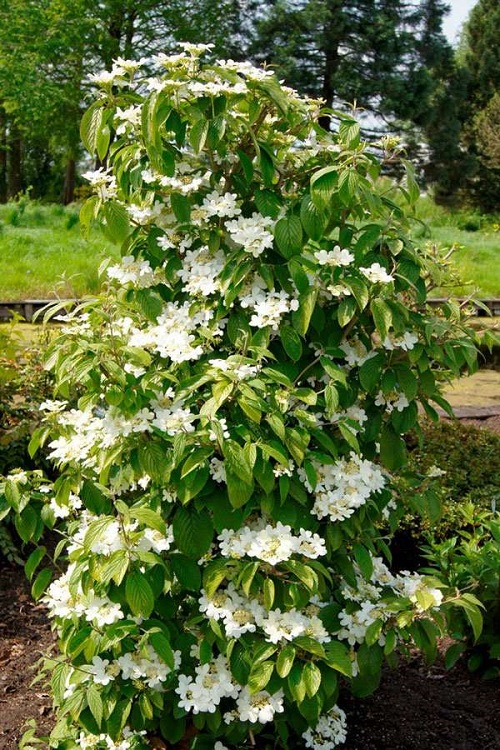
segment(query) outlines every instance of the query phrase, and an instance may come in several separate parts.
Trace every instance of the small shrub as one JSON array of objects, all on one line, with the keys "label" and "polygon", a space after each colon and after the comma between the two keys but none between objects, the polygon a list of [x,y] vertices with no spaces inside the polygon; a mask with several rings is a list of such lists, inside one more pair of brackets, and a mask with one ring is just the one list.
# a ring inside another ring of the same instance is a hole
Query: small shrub
[{"label": "small shrub", "polygon": [[479,671],[489,678],[498,677],[500,673],[500,517],[498,513],[479,509],[471,503],[460,505],[458,515],[460,527],[458,532],[441,541],[430,538],[424,550],[426,558],[432,565],[424,570],[429,574],[437,576],[446,586],[474,597],[482,606],[482,614],[462,599],[462,606],[453,608],[448,612],[450,633],[457,642],[450,647],[446,655],[446,663],[450,668],[463,653],[468,654],[468,666],[473,671]]}]

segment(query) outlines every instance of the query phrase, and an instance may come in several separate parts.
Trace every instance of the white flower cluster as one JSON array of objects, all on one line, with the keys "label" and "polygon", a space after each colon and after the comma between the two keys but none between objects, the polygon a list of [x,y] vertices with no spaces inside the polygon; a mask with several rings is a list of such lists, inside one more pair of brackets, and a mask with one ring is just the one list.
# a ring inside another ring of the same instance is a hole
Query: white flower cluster
[{"label": "white flower cluster", "polygon": [[320,717],[315,727],[307,730],[302,736],[305,741],[305,747],[314,750],[334,750],[339,744],[343,744],[347,738],[346,723],[346,713],[336,705],[328,713]]},{"label": "white flower cluster", "polygon": [[115,118],[117,122],[116,127],[116,135],[123,135],[131,131],[136,131],[140,129],[142,117],[142,108],[138,105],[131,105],[128,107],[123,109],[118,106],[115,113]]},{"label": "white flower cluster", "polygon": [[386,269],[378,263],[374,263],[367,267],[360,267],[360,271],[370,282],[375,283],[389,283],[394,280],[393,276],[387,273]]},{"label": "white flower cluster", "polygon": [[345,249],[341,249],[337,244],[331,251],[320,250],[315,253],[316,260],[320,266],[329,266],[333,267],[346,266],[350,265],[354,260],[354,255]]},{"label": "white flower cluster", "polygon": [[225,264],[225,254],[220,250],[215,253],[211,252],[208,247],[204,246],[192,251],[188,250],[183,259],[183,267],[177,273],[184,283],[183,290],[186,294],[208,296],[220,291],[220,283],[217,277],[223,269]]},{"label": "white flower cluster", "polygon": [[141,408],[134,416],[125,417],[117,407],[95,410],[88,408],[84,410],[73,409],[59,414],[58,423],[64,428],[68,428],[65,433],[49,443],[51,450],[50,457],[53,461],[64,464],[75,461],[89,467],[96,467],[99,457],[99,449],[111,447],[120,440],[135,434],[151,432],[154,427],[172,436],[180,432],[194,432],[193,422],[198,417],[185,407],[182,400],[175,400],[175,395],[169,388],[168,392],[156,394],[156,398],[151,401],[150,408]]},{"label": "white flower cluster", "polygon": [[221,218],[233,218],[241,214],[241,208],[237,205],[238,195],[226,191],[223,195],[215,190],[204,197],[201,207],[201,214],[208,218],[214,217]]},{"label": "white flower cluster", "polygon": [[[368,627],[377,620],[383,623],[394,616],[394,611],[384,600],[384,595],[388,592],[409,599],[415,606],[416,613],[424,610],[418,600],[417,593],[424,594],[430,607],[438,607],[442,600],[442,594],[440,590],[428,585],[424,577],[419,574],[402,571],[396,575],[392,574],[380,557],[372,557],[373,571],[369,582],[364,578],[356,567],[356,586],[352,587],[345,582],[342,588],[342,594],[346,600],[356,603],[360,607],[356,608],[351,604],[339,613],[339,620],[342,626],[335,635],[342,640],[346,640],[351,645],[360,644],[364,641]],[[385,636],[382,632],[379,638],[380,645],[385,644]]]},{"label": "white flower cluster", "polygon": [[223,698],[237,698],[240,688],[233,680],[227,660],[223,655],[219,655],[217,658],[206,664],[200,664],[195,669],[195,677],[183,674],[179,674],[179,683],[175,691],[180,696],[179,707],[189,712],[197,713],[214,713]]},{"label": "white flower cluster", "polygon": [[122,285],[131,285],[137,288],[148,288],[158,283],[158,277],[147,260],[136,260],[132,255],[127,255],[122,258],[120,264],[111,266],[107,270],[108,277],[115,280]]},{"label": "white flower cluster", "polygon": [[243,247],[245,251],[250,254],[255,258],[259,257],[265,249],[273,247],[273,234],[268,230],[274,226],[274,220],[255,212],[248,218],[240,216],[235,220],[227,222],[225,227],[231,238],[234,243]]},{"label": "white flower cluster", "polygon": [[[163,312],[157,319],[157,325],[142,330],[133,328],[128,342],[129,346],[150,349],[175,363],[196,360],[203,354],[203,347],[194,343],[196,338],[194,333],[200,326],[205,325],[213,318],[213,312],[209,310],[204,310],[192,313],[190,309],[192,303],[186,302],[182,304],[175,302],[170,302],[165,307]],[[214,328],[213,335],[221,335],[222,331],[218,328]]]},{"label": "white flower cluster", "polygon": [[100,199],[104,202],[112,199],[117,196],[117,184],[115,176],[111,174],[109,170],[99,168],[98,170],[92,171],[88,171],[82,174],[83,179],[86,179],[96,191]]},{"label": "white flower cluster", "polygon": [[348,367],[360,367],[368,360],[376,355],[376,351],[372,350],[368,350],[361,340],[355,338],[349,342],[345,341],[340,345],[340,349],[345,353],[345,356]]},{"label": "white flower cluster", "polygon": [[255,376],[261,371],[261,365],[252,365],[241,361],[241,357],[237,356],[238,357],[229,357],[226,359],[213,359],[209,360],[209,364],[216,369],[228,374],[237,381],[242,381]]},{"label": "white flower cluster", "polygon": [[404,351],[409,351],[413,349],[418,340],[418,336],[412,332],[407,331],[401,336],[397,337],[393,335],[389,335],[384,339],[383,343],[384,349],[391,351],[398,348]]},{"label": "white flower cluster", "polygon": [[253,557],[273,565],[290,559],[293,554],[299,554],[311,559],[315,559],[326,554],[326,544],[320,535],[301,529],[298,536],[294,535],[290,526],[278,522],[275,526],[258,524],[251,526],[246,526],[236,531],[224,529],[218,537],[221,554],[225,557],[240,558],[245,556]]},{"label": "white flower cluster", "polygon": [[73,563],[62,576],[51,583],[42,601],[47,605],[51,617],[70,618],[75,614],[79,617],[83,616],[87,621],[99,627],[112,624],[117,621],[124,618],[124,614],[119,604],[113,602],[107,597],[97,596],[92,588],[84,595],[80,586],[74,594],[70,589],[70,579],[74,571]]},{"label": "white flower cluster", "polygon": [[320,519],[327,517],[332,521],[341,521],[349,517],[368,500],[371,494],[382,490],[386,483],[384,476],[378,467],[370,461],[362,459],[351,451],[350,457],[341,459],[333,464],[320,464],[316,462],[313,464],[317,477],[316,487],[311,486],[304,470],[299,468],[299,477],[306,487],[315,497],[312,513]]},{"label": "white flower cluster", "polygon": [[242,308],[249,308],[254,311],[250,319],[249,324],[254,327],[261,328],[271,326],[273,331],[278,331],[281,320],[283,315],[289,312],[298,310],[299,304],[298,299],[291,299],[288,293],[283,290],[278,292],[273,289],[270,291],[266,291],[266,286],[264,281],[258,276],[256,276],[249,292],[240,298],[240,303]]},{"label": "white flower cluster", "polygon": [[76,511],[82,508],[82,502],[80,498],[73,493],[70,493],[67,503],[60,505],[54,496],[51,500],[49,506],[53,513],[55,518],[66,518]]},{"label": "white flower cluster", "polygon": [[80,732],[79,736],[76,740],[76,745],[82,750],[133,750],[133,748],[138,746],[137,742],[140,742],[140,746],[144,747],[146,731],[137,732],[125,727],[122,732],[122,738],[114,740],[108,735],[102,733],[98,735],[91,734],[87,734]]},{"label": "white flower cluster", "polygon": [[238,638],[246,632],[255,632],[258,626],[264,633],[266,642],[277,643],[283,641],[290,641],[299,636],[308,636],[322,643],[328,642],[330,637],[318,616],[316,607],[310,607],[308,613],[299,612],[295,608],[283,612],[279,609],[267,611],[257,600],[245,598],[236,589],[231,582],[226,589],[217,591],[213,597],[209,599],[203,589],[199,602],[201,611],[208,618],[223,622],[227,637]]},{"label": "white flower cluster", "polygon": [[385,406],[385,410],[387,413],[391,413],[395,410],[401,412],[407,407],[409,406],[409,399],[402,393],[397,393],[385,394],[381,391],[379,391],[375,398],[374,405],[381,406]]},{"label": "white flower cluster", "polygon": [[247,687],[242,687],[233,680],[227,660],[222,654],[209,663],[196,665],[195,676],[180,674],[178,687],[174,690],[179,696],[179,706],[186,711],[196,713],[214,713],[219,705],[222,699],[229,698],[234,700],[236,704],[234,709],[225,713],[224,718],[227,724],[235,720],[264,724],[272,721],[275,714],[284,712],[283,702],[284,696],[282,689],[272,695],[266,691],[251,694]]}]

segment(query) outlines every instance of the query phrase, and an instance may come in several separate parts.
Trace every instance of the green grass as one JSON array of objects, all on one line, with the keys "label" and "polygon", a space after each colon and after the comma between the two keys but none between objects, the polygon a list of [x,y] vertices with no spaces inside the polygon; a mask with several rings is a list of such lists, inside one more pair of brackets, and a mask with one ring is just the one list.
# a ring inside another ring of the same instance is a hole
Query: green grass
[{"label": "green grass", "polygon": [[88,293],[94,293],[99,289],[98,268],[104,257],[119,257],[119,249],[114,246],[97,230],[93,232],[88,240],[82,237],[79,225],[78,210],[74,207],[65,208],[58,205],[43,205],[22,200],[19,204],[0,205],[0,300],[41,299],[80,297]]},{"label": "green grass", "polygon": [[[96,229],[87,240],[82,237],[78,221],[78,209],[74,207],[65,208],[59,205],[44,205],[26,200],[0,206],[0,300],[68,298],[97,292],[99,285],[97,270],[104,257],[119,258],[119,251]],[[473,293],[482,298],[500,297],[500,221],[469,211],[452,212],[435,205],[430,198],[421,198],[417,207],[419,223],[415,223],[413,235],[420,243],[435,242],[446,248],[457,247],[450,260],[464,284],[453,289],[456,295],[467,295]],[[436,295],[450,293],[445,290],[437,290]]]},{"label": "green grass", "polygon": [[[467,295],[472,293],[481,298],[500,297],[500,221],[492,217],[485,217],[472,211],[448,211],[438,206],[429,198],[421,198],[417,206],[417,216],[424,224],[415,226],[414,237],[419,240],[435,242],[444,248],[456,247],[450,259],[451,264],[463,283],[453,289],[455,295]],[[437,290],[438,296],[441,290]]]}]

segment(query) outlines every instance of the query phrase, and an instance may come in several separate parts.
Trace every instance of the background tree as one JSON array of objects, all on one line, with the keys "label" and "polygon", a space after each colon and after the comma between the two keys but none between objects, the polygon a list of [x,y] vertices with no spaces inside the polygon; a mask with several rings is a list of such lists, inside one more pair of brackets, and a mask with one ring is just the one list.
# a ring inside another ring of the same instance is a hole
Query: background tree
[{"label": "background tree", "polygon": [[259,35],[254,48],[256,58],[274,65],[289,84],[311,95],[323,97],[328,105],[355,101],[361,107],[384,118],[406,120],[420,124],[425,123],[436,82],[436,72],[452,52],[442,33],[442,19],[447,7],[439,0],[418,0],[411,2],[400,0],[307,0],[296,2],[279,0],[269,4],[268,11],[258,26]]}]

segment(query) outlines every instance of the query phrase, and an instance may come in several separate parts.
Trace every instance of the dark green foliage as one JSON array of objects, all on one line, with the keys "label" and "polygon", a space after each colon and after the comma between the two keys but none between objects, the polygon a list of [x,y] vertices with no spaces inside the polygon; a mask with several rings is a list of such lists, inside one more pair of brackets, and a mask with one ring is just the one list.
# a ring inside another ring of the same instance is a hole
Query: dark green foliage
[{"label": "dark green foliage", "polygon": [[436,72],[451,61],[451,49],[442,34],[441,28],[445,5],[439,0],[427,0],[419,3],[396,0],[350,0],[341,3],[336,0],[304,0],[297,2],[282,1],[272,4],[259,24],[255,50],[256,57],[277,66],[279,74],[300,91],[324,98],[328,106],[354,102],[364,108],[390,117],[421,124],[429,118],[430,98],[436,88]]},{"label": "dark green foliage", "polygon": [[[437,423],[423,423],[420,444],[415,435],[413,447],[409,454],[411,468],[421,476],[422,485],[412,498],[413,504],[420,497],[422,517],[414,509],[402,519],[400,530],[411,537],[415,547],[425,544],[430,533],[437,540],[446,539],[463,525],[462,507],[469,502],[480,511],[491,509],[493,503],[500,504],[500,436],[486,430],[454,421],[442,420]],[[435,478],[430,475],[434,466],[446,473]],[[435,508],[441,504],[441,510],[433,514],[432,496],[436,498]],[[405,485],[399,489],[403,497],[408,489]]]},{"label": "dark green foliage", "polygon": [[[28,469],[36,467],[28,454],[28,445],[33,429],[39,424],[41,417],[39,410],[40,403],[52,395],[52,377],[44,370],[41,360],[44,343],[41,341],[36,345],[25,349],[19,348],[19,342],[12,338],[13,334],[0,333],[0,343],[2,347],[2,355],[0,359],[0,387],[1,391],[0,412],[0,475],[8,473],[14,469]],[[36,466],[41,466],[37,459]]]},{"label": "dark green foliage", "polygon": [[467,598],[463,602],[463,606],[455,607],[447,611],[450,633],[457,640],[448,650],[444,661],[450,668],[464,652],[468,658],[468,666],[471,671],[480,671],[485,677],[492,678],[500,676],[500,520],[497,512],[483,511],[470,503],[461,506],[457,521],[462,527],[457,532],[440,542],[431,539],[425,549],[425,556],[432,566],[425,571],[439,577],[447,586],[467,592],[481,602],[483,609],[480,617],[469,608]]}]

